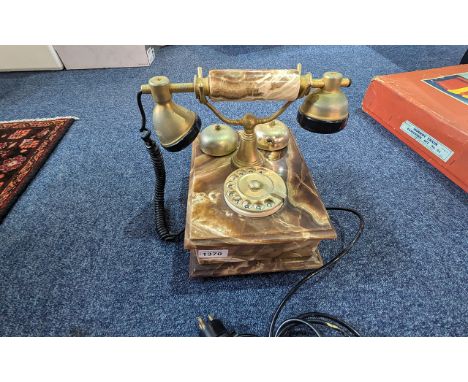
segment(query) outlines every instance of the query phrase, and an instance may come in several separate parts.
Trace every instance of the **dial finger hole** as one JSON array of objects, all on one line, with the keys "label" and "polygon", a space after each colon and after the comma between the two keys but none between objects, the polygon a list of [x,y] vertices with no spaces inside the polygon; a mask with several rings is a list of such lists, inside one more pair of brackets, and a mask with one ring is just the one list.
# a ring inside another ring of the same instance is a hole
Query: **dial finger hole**
[{"label": "dial finger hole", "polygon": [[273,207],[274,206],[274,202],[273,199],[269,198],[265,200],[265,205],[269,208]]}]

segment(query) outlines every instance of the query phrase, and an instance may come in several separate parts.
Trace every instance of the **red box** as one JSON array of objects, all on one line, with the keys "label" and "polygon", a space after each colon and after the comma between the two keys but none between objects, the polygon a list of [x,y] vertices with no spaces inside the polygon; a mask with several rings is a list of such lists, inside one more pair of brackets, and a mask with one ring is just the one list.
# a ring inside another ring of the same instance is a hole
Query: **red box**
[{"label": "red box", "polygon": [[448,67],[380,76],[375,77],[368,88],[364,97],[362,105],[363,110],[375,119],[406,144],[468,193],[468,64]]}]

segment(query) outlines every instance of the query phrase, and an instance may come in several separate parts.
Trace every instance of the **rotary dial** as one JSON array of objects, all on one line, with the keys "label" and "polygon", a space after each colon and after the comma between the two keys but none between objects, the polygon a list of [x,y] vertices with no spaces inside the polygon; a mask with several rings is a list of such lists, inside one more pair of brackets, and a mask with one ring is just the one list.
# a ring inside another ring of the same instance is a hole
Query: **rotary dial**
[{"label": "rotary dial", "polygon": [[263,167],[243,167],[231,173],[227,178],[224,184],[224,195],[226,202],[231,209],[240,214],[246,216],[259,217],[268,216],[279,210],[284,203],[287,195],[286,186],[284,181],[278,174],[271,170]]}]

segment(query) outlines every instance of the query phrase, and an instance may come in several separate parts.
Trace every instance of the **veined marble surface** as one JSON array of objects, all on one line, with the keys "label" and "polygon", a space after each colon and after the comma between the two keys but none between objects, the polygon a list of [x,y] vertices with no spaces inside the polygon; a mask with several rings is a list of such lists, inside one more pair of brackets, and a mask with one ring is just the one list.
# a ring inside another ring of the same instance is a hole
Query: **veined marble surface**
[{"label": "veined marble surface", "polygon": [[298,149],[292,133],[287,152],[280,160],[275,161],[265,160],[264,166],[277,172],[286,182],[288,197],[282,208],[271,216],[255,218],[242,216],[230,209],[225,202],[223,194],[223,187],[226,177],[235,169],[231,162],[231,156],[219,157],[211,157],[201,152],[198,139],[192,144],[192,157],[188,197],[185,243],[187,250],[202,246],[263,244],[284,243],[300,240],[319,239],[336,239],[336,234],[331,224],[326,210],[320,198],[307,167]]},{"label": "veined marble surface", "polygon": [[213,101],[236,100],[248,101],[251,100],[285,100],[292,101],[297,98],[300,88],[300,77],[299,72],[295,69],[283,70],[247,70],[228,69],[224,70],[211,70],[208,75],[210,86],[210,97]]}]

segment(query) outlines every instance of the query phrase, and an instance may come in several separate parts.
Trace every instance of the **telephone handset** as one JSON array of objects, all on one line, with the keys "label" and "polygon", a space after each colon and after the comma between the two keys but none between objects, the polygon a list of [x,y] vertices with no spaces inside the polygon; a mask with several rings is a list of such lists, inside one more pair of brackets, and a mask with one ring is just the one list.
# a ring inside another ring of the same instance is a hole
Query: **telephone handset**
[{"label": "telephone handset", "polygon": [[[162,147],[171,152],[179,151],[192,144],[192,157],[184,245],[190,252],[190,276],[216,276],[319,268],[323,263],[317,248],[320,240],[337,238],[291,130],[277,118],[297,99],[305,98],[297,113],[298,124],[308,131],[324,134],[334,133],[344,129],[348,119],[348,102],[340,87],[351,86],[351,80],[336,72],[326,72],[322,78],[314,79],[310,73],[302,75],[300,63],[295,69],[255,70],[211,70],[205,78],[200,67],[192,83],[171,83],[167,77],[160,76],[152,77],[147,84],[142,85],[137,97],[143,121],[140,131],[153,160],[156,175],[155,206],[156,229],[163,240],[174,240],[179,236],[168,232],[164,212],[164,192],[165,172],[161,154],[157,145],[150,137],[141,101],[142,94],[151,94],[155,102],[153,113],[153,124]],[[276,112],[265,118],[248,113],[238,120],[225,117],[213,104],[222,101],[255,101],[275,100],[285,102]],[[201,122],[196,113],[175,103],[172,98],[174,93],[195,93],[200,103],[208,107],[223,123],[210,125],[200,132]],[[238,132],[230,126],[243,126]]]}]

